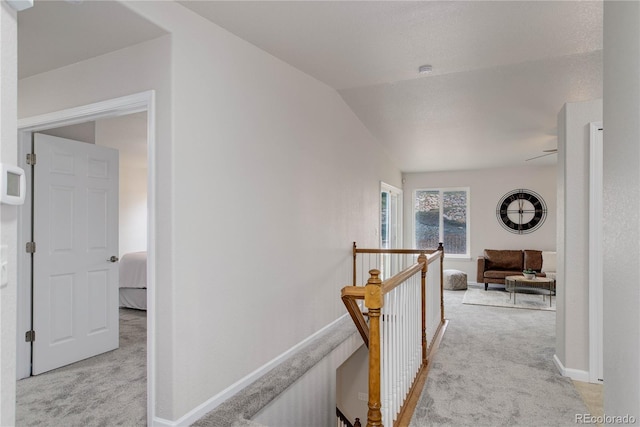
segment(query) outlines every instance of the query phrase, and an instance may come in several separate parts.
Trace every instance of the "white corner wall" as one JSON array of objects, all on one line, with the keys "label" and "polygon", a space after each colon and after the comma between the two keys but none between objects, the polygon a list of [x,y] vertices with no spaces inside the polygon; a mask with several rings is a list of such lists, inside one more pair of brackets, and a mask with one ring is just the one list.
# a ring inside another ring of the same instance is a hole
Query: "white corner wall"
[{"label": "white corner wall", "polygon": [[558,258],[557,287],[556,338],[556,363],[560,363],[564,374],[583,381],[588,381],[589,375],[589,161],[590,123],[602,121],[602,100],[590,101],[566,104],[558,114],[558,229],[557,238]]},{"label": "white corner wall", "polygon": [[605,1],[604,6],[604,144],[604,333],[604,412],[611,416],[633,415],[636,426],[640,421],[640,287],[638,282],[640,263],[640,196],[640,95],[640,2]]},{"label": "white corner wall", "polygon": [[[0,243],[3,247],[2,251],[7,260],[6,271],[7,284],[0,283],[0,425],[5,426],[15,425],[16,353],[17,257],[17,207],[3,204],[0,207]],[[16,89],[17,73],[17,13],[7,2],[3,1],[0,4],[0,40],[1,44],[0,55],[0,159],[5,163],[17,166],[17,132],[16,115],[17,93]]]},{"label": "white corner wall", "polygon": [[[475,282],[477,274],[477,257],[483,254],[484,249],[522,249],[555,250],[556,238],[556,165],[546,166],[525,165],[524,160],[522,165],[506,168],[455,171],[449,172],[411,173],[404,174],[404,240],[407,247],[412,244],[414,231],[414,214],[413,195],[415,190],[427,188],[470,187],[470,212],[468,219],[471,230],[470,259],[456,259],[445,256],[445,267],[465,271],[470,282]],[[500,224],[496,216],[496,207],[502,197],[509,191],[520,188],[530,189],[540,194],[547,205],[547,218],[542,226],[533,233],[520,235],[508,232]]]}]

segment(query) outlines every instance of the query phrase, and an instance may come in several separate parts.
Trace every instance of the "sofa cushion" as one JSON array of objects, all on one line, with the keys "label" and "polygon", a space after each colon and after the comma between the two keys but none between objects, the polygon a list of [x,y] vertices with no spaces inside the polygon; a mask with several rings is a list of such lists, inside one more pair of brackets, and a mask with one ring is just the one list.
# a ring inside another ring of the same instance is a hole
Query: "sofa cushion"
[{"label": "sofa cushion", "polygon": [[522,271],[523,265],[523,252],[520,250],[498,250],[484,249],[485,266],[485,270],[509,270]]},{"label": "sofa cushion", "polygon": [[524,268],[534,270],[538,272],[542,271],[543,260],[542,255],[542,251],[534,250],[524,250]]},{"label": "sofa cushion", "polygon": [[519,270],[487,270],[489,271],[485,271],[484,276],[486,279],[503,279],[508,276],[517,275],[521,275],[523,271]]}]

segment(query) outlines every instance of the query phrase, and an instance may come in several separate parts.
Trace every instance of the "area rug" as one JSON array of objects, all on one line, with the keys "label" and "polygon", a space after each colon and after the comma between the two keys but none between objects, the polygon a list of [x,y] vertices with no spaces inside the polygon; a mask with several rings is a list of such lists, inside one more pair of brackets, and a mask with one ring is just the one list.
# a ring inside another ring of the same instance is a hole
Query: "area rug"
[{"label": "area rug", "polygon": [[518,292],[515,297],[516,302],[514,305],[513,295],[503,290],[487,290],[472,288],[468,288],[463,299],[463,304],[480,305],[514,308],[552,311],[556,311],[556,299],[554,295],[551,306],[549,304],[549,295],[545,296],[543,301],[543,295],[538,293],[526,293]]}]

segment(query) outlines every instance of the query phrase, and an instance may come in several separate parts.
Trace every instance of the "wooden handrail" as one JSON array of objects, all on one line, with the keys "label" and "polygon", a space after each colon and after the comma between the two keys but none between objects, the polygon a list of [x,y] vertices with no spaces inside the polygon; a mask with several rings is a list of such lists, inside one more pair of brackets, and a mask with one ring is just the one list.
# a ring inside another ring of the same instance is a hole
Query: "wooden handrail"
[{"label": "wooden handrail", "polygon": [[368,248],[358,248],[356,242],[353,242],[353,254],[362,253],[369,253],[378,254],[382,253],[397,254],[418,254],[422,253],[429,254],[433,253],[437,251],[444,251],[443,243],[440,241],[438,248],[434,249],[390,249]]},{"label": "wooden handrail", "polygon": [[[387,254],[410,255],[420,255],[422,254],[429,255],[439,251],[444,255],[444,247],[441,241],[436,249],[392,249],[358,248],[356,242],[353,242],[352,248],[353,264],[353,270],[352,285],[357,286],[357,254]],[[441,262],[444,257],[442,255]]]},{"label": "wooden handrail", "polygon": [[429,264],[437,259],[437,253],[435,256],[434,253],[438,251],[434,251],[428,256],[423,253],[419,255],[422,257],[422,262],[420,257],[418,258],[418,262],[402,271],[391,278],[383,282],[382,286],[383,288],[383,295],[389,292],[415,274],[422,269],[426,273]]},{"label": "wooden handrail", "polygon": [[341,296],[342,300],[345,305],[348,312],[355,324],[366,346],[369,347],[369,328],[362,312],[356,301],[357,300],[364,300],[365,287],[359,286],[347,286],[342,289]]},{"label": "wooden handrail", "polygon": [[356,249],[356,253],[382,254],[430,254],[439,250],[437,249]]}]

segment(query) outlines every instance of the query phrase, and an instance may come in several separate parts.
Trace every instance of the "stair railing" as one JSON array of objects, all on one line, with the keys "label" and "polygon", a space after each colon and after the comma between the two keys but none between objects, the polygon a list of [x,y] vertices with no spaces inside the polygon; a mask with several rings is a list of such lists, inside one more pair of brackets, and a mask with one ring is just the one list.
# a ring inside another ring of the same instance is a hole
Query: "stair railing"
[{"label": "stair railing", "polygon": [[[391,254],[393,250],[402,255],[418,256],[415,263],[383,281],[380,276],[380,269],[371,268],[366,286],[347,286],[342,289],[342,300],[369,350],[369,393],[367,426],[391,426],[408,424],[426,377],[429,353],[435,339],[440,336],[445,323],[442,284],[442,262],[444,250],[441,244],[437,250],[399,250],[357,249],[354,242],[354,266],[356,253]],[[359,301],[364,300],[365,314]],[[357,279],[354,267],[354,284]]]},{"label": "stair railing", "polygon": [[361,424],[359,418],[355,418],[355,419],[354,423],[351,423],[349,419],[338,409],[340,408],[336,408],[337,424],[338,427],[361,427]]},{"label": "stair railing", "polygon": [[[353,256],[353,275],[352,286],[364,285],[364,281],[368,278],[367,272],[372,269],[377,269],[381,271],[381,278],[384,280],[396,274],[414,264],[420,254],[431,254],[437,251],[444,253],[444,247],[442,241],[436,249],[380,249],[358,248],[356,242],[353,242],[352,250]],[[441,262],[445,259],[443,255]]]}]

